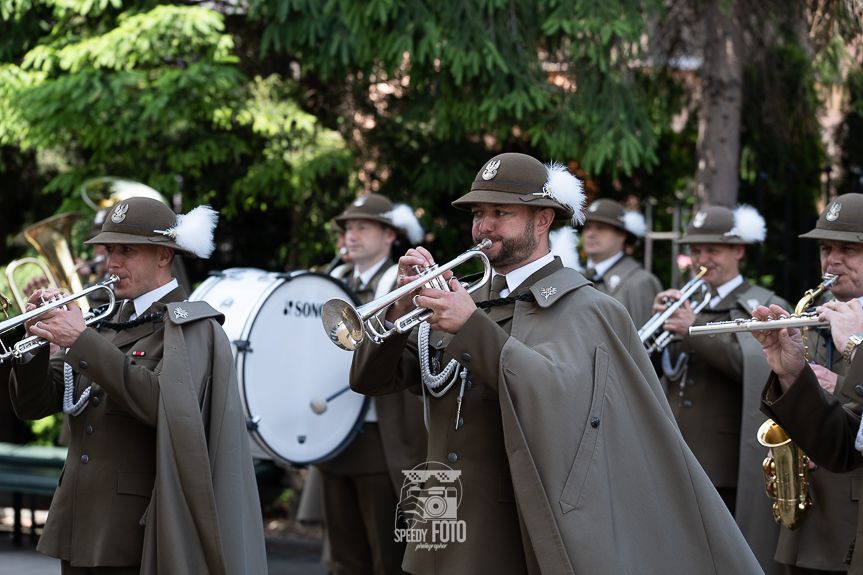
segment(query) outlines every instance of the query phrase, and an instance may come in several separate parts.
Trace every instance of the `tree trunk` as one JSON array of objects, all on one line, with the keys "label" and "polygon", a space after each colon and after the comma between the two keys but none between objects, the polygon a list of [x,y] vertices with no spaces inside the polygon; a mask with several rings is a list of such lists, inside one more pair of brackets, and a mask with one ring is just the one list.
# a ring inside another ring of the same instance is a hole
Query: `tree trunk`
[{"label": "tree trunk", "polygon": [[740,15],[744,13],[746,0],[737,0],[723,13],[720,6],[724,0],[704,0],[704,19],[707,35],[701,72],[702,102],[699,123],[697,185],[696,199],[699,206],[720,205],[734,208],[738,194],[743,62],[744,43]]}]

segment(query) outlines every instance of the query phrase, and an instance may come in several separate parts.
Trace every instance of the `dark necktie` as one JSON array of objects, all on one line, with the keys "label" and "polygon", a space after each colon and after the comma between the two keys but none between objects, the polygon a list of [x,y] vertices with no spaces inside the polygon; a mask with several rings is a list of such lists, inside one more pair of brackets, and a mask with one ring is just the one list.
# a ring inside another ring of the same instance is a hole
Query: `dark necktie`
[{"label": "dark necktie", "polygon": [[593,268],[587,268],[584,274],[584,277],[590,281],[594,281],[594,277],[596,276],[596,270]]},{"label": "dark necktie", "polygon": [[355,293],[357,293],[361,291],[362,283],[361,277],[357,275],[353,280],[351,288]]},{"label": "dark necktie", "polygon": [[128,301],[123,304],[118,317],[117,323],[124,323],[129,321],[131,317],[135,310],[135,307],[133,301]]},{"label": "dark necktie", "polygon": [[490,292],[490,300],[501,299],[501,292],[509,286],[507,286],[506,275],[500,274],[493,278],[492,284]]}]

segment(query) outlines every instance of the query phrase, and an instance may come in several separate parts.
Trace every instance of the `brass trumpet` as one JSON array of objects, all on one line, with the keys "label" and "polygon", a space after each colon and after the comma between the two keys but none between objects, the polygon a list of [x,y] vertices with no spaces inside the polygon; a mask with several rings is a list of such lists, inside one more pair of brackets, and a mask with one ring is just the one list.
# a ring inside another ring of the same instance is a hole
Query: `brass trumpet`
[{"label": "brass trumpet", "polygon": [[768,419],[760,428],[757,434],[758,442],[772,450],[772,456],[768,456],[762,463],[766,495],[775,500],[773,514],[777,524],[781,524],[792,530],[800,526],[803,522],[811,506],[811,499],[809,495],[808,470],[809,458],[788,437],[782,428],[772,420]]},{"label": "brass trumpet", "polygon": [[639,338],[644,345],[648,354],[658,351],[662,351],[673,340],[674,334],[664,331],[663,326],[666,320],[697,292],[701,291],[701,301],[692,309],[696,315],[711,301],[711,289],[705,280],[701,279],[709,270],[702,265],[697,275],[681,288],[681,297],[664,311],[656,313],[638,332]]},{"label": "brass trumpet", "polygon": [[392,329],[386,330],[377,314],[415,290],[424,287],[450,291],[449,285],[442,277],[444,273],[475,257],[480,259],[484,266],[484,273],[482,278],[467,288],[468,293],[472,293],[489,281],[492,271],[491,264],[483,250],[489,249],[493,243],[487,239],[446,264],[439,266],[435,264],[419,272],[419,278],[367,304],[356,308],[349,303],[338,298],[329,300],[324,306],[322,312],[323,326],[328,336],[334,344],[343,349],[353,352],[366,338],[366,330],[371,333],[372,342],[379,343],[396,333],[405,333],[429,318],[433,313],[424,308],[417,308],[397,319]]},{"label": "brass trumpet", "polygon": [[[35,309],[0,323],[0,335],[23,325],[28,321],[52,309],[63,306],[76,300],[85,297],[96,290],[107,290],[109,303],[105,311],[97,315],[92,312],[85,313],[84,317],[86,326],[112,315],[115,305],[115,298],[113,290],[109,287],[120,280],[116,275],[112,275],[108,280],[91,286],[77,293],[66,296],[60,296],[47,300],[45,304]],[[9,349],[0,341],[0,363],[12,358],[19,359],[24,355],[50,343],[46,340],[34,335],[23,339]]]},{"label": "brass trumpet", "polygon": [[831,274],[824,274],[822,282],[815,288],[807,291],[795,307],[794,314],[776,319],[770,318],[763,320],[752,318],[709,323],[703,326],[690,326],[689,331],[690,336],[726,334],[747,331],[758,331],[796,327],[801,328],[811,328],[828,326],[829,322],[818,321],[818,314],[814,312],[806,312],[815,302],[819,296],[835,284],[840,276]]}]

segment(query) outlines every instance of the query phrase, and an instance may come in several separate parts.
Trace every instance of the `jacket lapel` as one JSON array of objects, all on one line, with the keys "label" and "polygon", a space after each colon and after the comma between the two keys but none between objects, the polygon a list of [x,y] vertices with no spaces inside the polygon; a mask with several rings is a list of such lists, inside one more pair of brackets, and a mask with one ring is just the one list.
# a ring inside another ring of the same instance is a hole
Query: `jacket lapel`
[{"label": "jacket lapel", "polygon": [[[121,348],[128,344],[141,339],[151,334],[155,331],[155,321],[151,321],[130,329],[123,330],[115,334],[111,341],[116,347]],[[161,298],[158,303],[166,304],[168,303],[182,301],[186,299],[185,291],[180,286]],[[146,315],[157,311],[157,307],[155,303],[142,314]],[[157,321],[165,321],[163,319]]]}]

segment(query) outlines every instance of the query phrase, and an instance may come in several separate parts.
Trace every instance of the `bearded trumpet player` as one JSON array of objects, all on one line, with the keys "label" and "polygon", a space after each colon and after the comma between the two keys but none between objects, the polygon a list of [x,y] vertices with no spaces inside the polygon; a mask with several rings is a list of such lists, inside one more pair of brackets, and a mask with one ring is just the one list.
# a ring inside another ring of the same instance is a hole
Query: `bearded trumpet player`
[{"label": "bearded trumpet player", "polygon": [[[62,573],[143,574],[188,572],[230,575],[267,573],[262,520],[248,438],[229,343],[218,322],[224,318],[204,302],[187,302],[185,293],[170,273],[174,253],[207,258],[214,249],[213,232],[218,214],[204,205],[177,217],[169,207],[149,198],[132,198],[116,203],[98,235],[87,243],[106,245],[109,269],[120,280],[114,284],[115,297],[126,302],[108,321],[86,327],[79,308],[71,304],[68,309],[54,308],[25,323],[28,332],[64,349],[50,357],[45,349],[14,363],[9,392],[17,415],[23,419],[38,419],[62,410],[69,415],[71,434],[68,455],[37,550],[61,560]],[[36,308],[41,295],[52,300],[56,291],[32,294],[29,307]]]},{"label": "bearded trumpet player", "polygon": [[[754,208],[741,206],[734,210],[714,205],[695,213],[679,243],[689,245],[693,269],[707,268],[702,278],[713,292],[708,304],[696,314],[687,301],[665,322],[664,329],[675,336],[660,358],[654,355],[654,363],[662,365],[668,401],[683,437],[725,502],[766,574],[779,572],[773,557],[779,532],[770,515],[771,503],[765,496],[760,466],[768,451],[756,441],[756,432],[764,419],[758,410],[758,395],[769,370],[756,340],[746,333],[712,338],[689,337],[688,327],[717,321],[751,317],[752,310],[762,303],[785,305],[783,300],[767,289],[749,283],[740,273],[740,264],[747,246],[764,240],[765,222]],[[666,290],[655,297],[654,312],[664,312],[668,306],[664,299],[679,300],[682,294],[677,290]]]},{"label": "bearded trumpet player", "polygon": [[[793,532],[783,528],[776,559],[791,565],[792,573],[845,572],[850,561],[850,573],[863,574],[863,553],[854,551],[853,541],[859,538],[859,488],[863,461],[855,443],[863,449],[863,441],[857,440],[863,394],[863,362],[858,358],[854,362],[856,347],[863,339],[863,315],[859,300],[863,293],[863,220],[863,194],[847,194],[838,197],[824,209],[814,229],[800,237],[820,240],[821,272],[839,275],[830,292],[834,299],[816,308],[818,320],[830,322],[830,335],[794,328],[754,332],[773,371],[762,393],[761,410],[780,425],[790,438],[819,466],[808,473],[812,506],[802,526]],[[758,321],[788,316],[787,308],[771,306],[757,308],[753,315]]]}]

